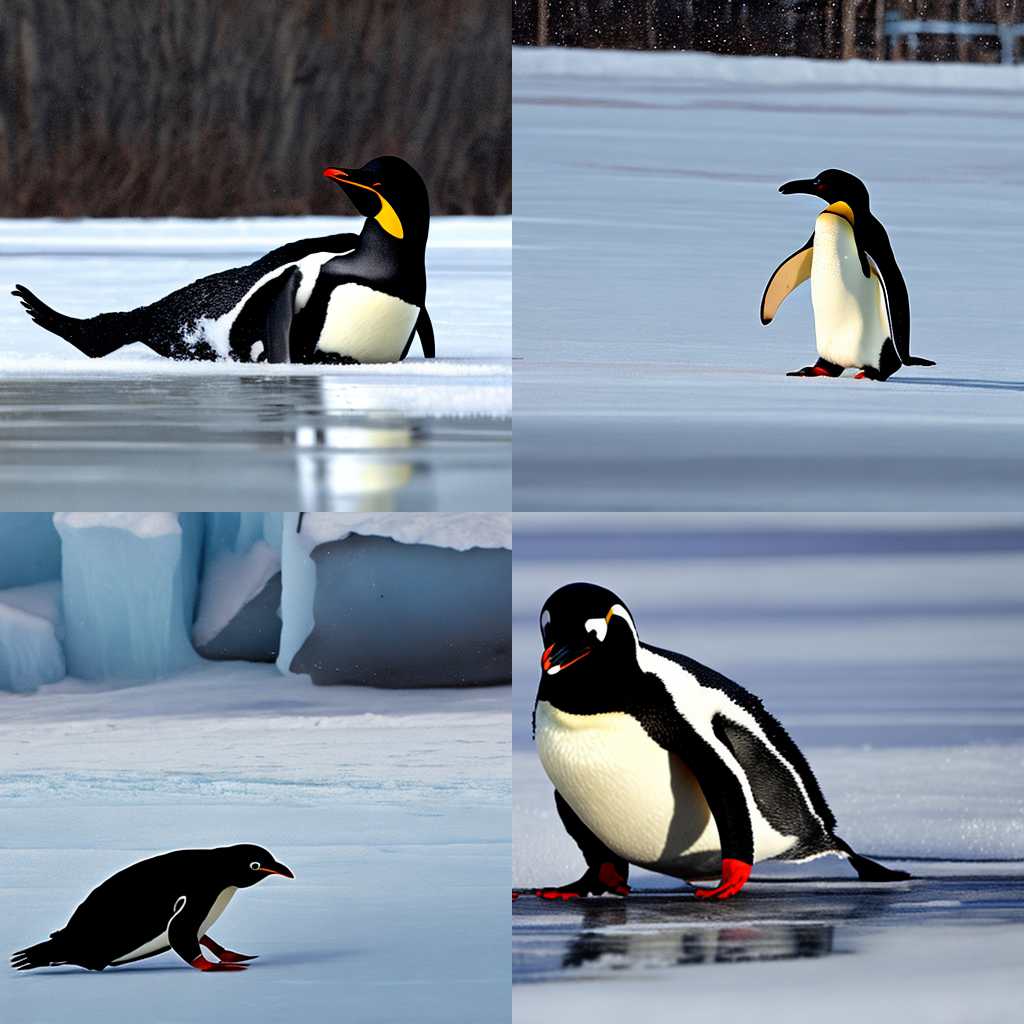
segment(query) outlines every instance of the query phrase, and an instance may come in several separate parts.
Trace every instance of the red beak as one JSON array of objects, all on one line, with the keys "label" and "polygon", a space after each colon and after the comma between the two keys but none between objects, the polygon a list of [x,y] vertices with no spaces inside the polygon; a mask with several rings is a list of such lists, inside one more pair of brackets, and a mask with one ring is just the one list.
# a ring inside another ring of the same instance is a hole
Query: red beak
[{"label": "red beak", "polygon": [[337,168],[329,168],[324,169],[323,176],[324,176],[333,180],[342,180],[348,178],[348,173],[344,170]]}]

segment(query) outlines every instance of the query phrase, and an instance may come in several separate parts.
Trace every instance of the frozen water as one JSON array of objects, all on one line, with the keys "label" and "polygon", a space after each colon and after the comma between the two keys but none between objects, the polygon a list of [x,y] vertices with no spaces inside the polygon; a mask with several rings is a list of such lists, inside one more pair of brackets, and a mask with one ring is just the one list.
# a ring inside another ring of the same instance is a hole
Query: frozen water
[{"label": "frozen water", "polygon": [[0,588],[13,587],[50,580],[58,579],[60,575],[60,541],[50,514],[45,512],[0,512]]},{"label": "frozen water", "polygon": [[509,656],[507,608],[510,557],[503,549],[511,544],[511,525],[508,515],[362,516],[303,513],[284,517],[282,567],[282,632],[278,666],[283,673],[309,673],[316,682],[346,682],[384,686],[431,686],[507,682]]},{"label": "frozen water", "polygon": [[53,518],[62,538],[63,584],[67,666],[69,674],[84,679],[153,679],[173,673],[198,660],[189,638],[195,605],[202,535],[202,513],[100,514],[62,513]]},{"label": "frozen water", "polygon": [[508,1017],[507,883],[511,838],[508,804],[509,690],[406,693],[296,686],[269,666],[217,665],[151,685],[113,690],[68,681],[49,688],[46,697],[0,695],[0,813],[5,823],[0,860],[5,889],[0,942],[8,953],[59,928],[86,892],[119,868],[162,850],[250,840],[266,846],[295,871],[295,880],[273,879],[238,894],[212,933],[227,947],[260,956],[243,975],[205,977],[171,953],[94,976],[72,967],[22,973],[0,970],[0,1000],[6,1021],[138,1021],[162,1024],[207,1020],[275,1024],[343,1020],[382,1024],[406,1020],[441,1024],[486,1021],[491,1007]]},{"label": "frozen water", "polygon": [[0,689],[16,692],[33,692],[40,684],[58,681],[66,675],[66,669],[62,641],[61,589],[59,581],[0,590]]},{"label": "frozen water", "polygon": [[[516,352],[515,506],[524,509],[698,509],[842,511],[857,508],[893,511],[929,507],[979,512],[1018,508],[1024,495],[1024,378],[1020,354],[1019,250],[1024,218],[1012,198],[1024,184],[1021,68],[858,64],[663,54],[515,50],[513,55],[515,236]],[[777,195],[778,184],[835,166],[864,178],[907,280],[913,313],[912,352],[937,360],[936,368],[905,368],[889,382],[785,378],[785,372],[813,361],[814,339],[808,290],[793,293],[770,328],[760,325],[757,306],[771,270],[807,239],[820,204],[807,197]]]},{"label": "frozen water", "polygon": [[[1024,653],[1024,533],[1017,522],[978,517],[958,521],[908,514],[896,525],[886,517],[614,516],[517,516],[513,581],[513,688],[514,886],[527,887],[568,882],[581,874],[581,855],[559,824],[548,782],[529,736],[541,645],[536,616],[550,591],[579,578],[611,587],[629,606],[645,641],[685,653],[727,674],[763,699],[804,751],[838,820],[837,831],[857,849],[916,875],[907,886],[864,887],[837,857],[802,865],[758,864],[746,893],[719,908],[698,907],[689,895],[663,896],[680,882],[637,869],[630,873],[640,897],[556,907],[522,896],[513,907],[516,978],[544,984],[515,986],[515,1021],[614,1021],[635,1013],[652,1020],[706,1019],[758,1014],[773,1020],[818,1020],[823,1010],[840,1019],[994,1021],[1014,1016],[1024,908],[1024,694],[1020,682]],[[696,977],[683,968],[692,964],[718,965]]]}]

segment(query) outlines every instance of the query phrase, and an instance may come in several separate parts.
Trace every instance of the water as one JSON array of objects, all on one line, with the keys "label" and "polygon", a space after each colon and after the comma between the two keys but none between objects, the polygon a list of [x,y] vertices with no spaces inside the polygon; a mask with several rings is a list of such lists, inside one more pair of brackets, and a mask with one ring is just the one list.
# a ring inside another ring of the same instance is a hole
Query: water
[{"label": "water", "polygon": [[510,507],[509,460],[511,421],[507,418],[471,418],[412,416],[391,410],[353,411],[345,400],[348,388],[334,378],[280,373],[249,377],[230,373],[187,376],[132,374],[13,378],[0,387],[0,488],[7,510],[53,507],[72,498],[75,509],[177,507],[186,497],[191,506],[211,508],[303,508],[309,510],[501,510]]}]

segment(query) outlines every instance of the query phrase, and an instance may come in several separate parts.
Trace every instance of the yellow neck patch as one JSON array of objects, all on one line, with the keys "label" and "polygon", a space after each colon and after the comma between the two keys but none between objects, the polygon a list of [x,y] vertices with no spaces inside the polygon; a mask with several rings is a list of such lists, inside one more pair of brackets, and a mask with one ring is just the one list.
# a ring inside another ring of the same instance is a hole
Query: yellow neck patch
[{"label": "yellow neck patch", "polygon": [[381,202],[381,209],[375,218],[382,228],[391,235],[399,239],[404,238],[404,230],[400,220],[396,212],[389,202],[377,192],[377,194]]},{"label": "yellow neck patch", "polygon": [[854,215],[851,207],[846,203],[842,201],[838,201],[827,206],[824,212],[831,213],[839,216],[846,220],[852,226],[854,223]]}]

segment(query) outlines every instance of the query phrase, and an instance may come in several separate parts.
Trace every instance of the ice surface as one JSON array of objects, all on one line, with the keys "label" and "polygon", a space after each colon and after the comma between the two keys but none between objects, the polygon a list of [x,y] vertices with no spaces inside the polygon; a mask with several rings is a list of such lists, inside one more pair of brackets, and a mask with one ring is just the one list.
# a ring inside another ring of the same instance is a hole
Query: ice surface
[{"label": "ice surface", "polygon": [[474,547],[511,549],[512,537],[511,517],[502,514],[461,513],[421,514],[413,513],[360,515],[332,513],[306,513],[302,519],[301,536],[311,548],[328,541],[341,539],[350,534],[385,537],[406,544],[426,544],[464,551]]},{"label": "ice surface", "polygon": [[16,692],[32,692],[41,684],[61,680],[66,673],[62,641],[61,589],[59,581],[0,590],[0,689]]},{"label": "ice surface", "polygon": [[[953,509],[978,513],[1019,508],[1024,494],[1024,410],[1020,350],[1020,210],[1010,199],[1024,186],[1021,68],[863,64],[662,54],[515,50],[513,55],[515,251],[516,327],[515,503],[521,509],[695,509],[815,511]],[[814,338],[808,290],[794,293],[769,328],[759,323],[757,305],[771,270],[809,237],[817,201],[777,195],[778,184],[835,165],[864,178],[908,283],[913,315],[912,352],[938,360],[936,368],[905,368],[888,383],[785,378],[784,373],[813,360]]]},{"label": "ice surface", "polygon": [[44,512],[0,512],[0,589],[58,579],[60,575],[60,539],[53,525],[51,514]]},{"label": "ice surface", "polygon": [[227,947],[260,955],[244,975],[204,977],[170,954],[94,976],[73,968],[24,973],[0,970],[0,998],[5,1020],[105,1022],[124,1019],[166,1024],[205,1020],[275,1024],[339,1020],[386,1024],[402,1020],[459,1024],[508,1017],[507,881],[511,840],[508,809],[509,689],[410,694],[297,686],[269,666],[204,665],[187,675],[141,687],[99,691],[96,684],[58,683],[43,697],[0,695],[0,813],[5,823],[0,863],[5,888],[0,943],[7,952],[46,937],[94,885],[120,867],[162,850],[249,840],[267,846],[296,872],[294,882],[275,878],[237,896],[212,933]]},{"label": "ice surface", "polygon": [[198,660],[189,638],[195,605],[203,522],[201,513],[162,514],[75,514],[57,514],[54,521],[62,537],[63,589],[68,674],[85,679],[153,679],[173,673]]}]

